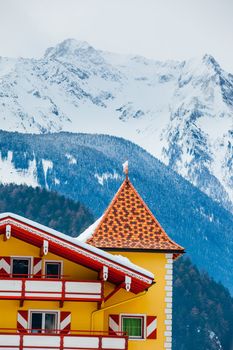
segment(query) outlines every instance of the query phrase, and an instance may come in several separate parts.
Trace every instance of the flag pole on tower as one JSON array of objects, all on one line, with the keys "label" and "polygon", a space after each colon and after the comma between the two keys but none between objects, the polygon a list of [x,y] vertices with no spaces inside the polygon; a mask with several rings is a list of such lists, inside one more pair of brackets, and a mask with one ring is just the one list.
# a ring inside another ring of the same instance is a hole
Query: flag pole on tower
[{"label": "flag pole on tower", "polygon": [[123,172],[124,172],[126,176],[126,180],[128,180],[128,160],[124,162],[123,165]]}]

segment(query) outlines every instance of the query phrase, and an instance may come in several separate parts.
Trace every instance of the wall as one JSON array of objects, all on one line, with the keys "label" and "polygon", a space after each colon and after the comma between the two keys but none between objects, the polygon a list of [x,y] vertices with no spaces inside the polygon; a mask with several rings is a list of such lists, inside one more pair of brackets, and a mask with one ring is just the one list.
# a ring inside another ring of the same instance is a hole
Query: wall
[{"label": "wall", "polygon": [[[78,330],[90,330],[91,314],[92,312],[97,309],[97,303],[93,302],[65,302],[63,308],[59,308],[59,302],[47,301],[25,301],[23,307],[19,307],[19,301],[15,300],[0,300],[0,328],[17,328],[17,310],[31,310],[35,309],[48,310],[72,311],[71,320],[71,329]],[[12,237],[7,241],[3,241],[3,234],[0,238],[0,256],[28,256],[39,257],[39,248]],[[78,280],[97,280],[97,273],[85,267],[76,264],[53,254],[49,253],[47,256],[42,258],[43,262],[46,260],[62,260],[64,268],[63,274],[67,276],[67,279]]]},{"label": "wall", "polygon": [[[114,306],[104,311],[104,325],[105,331],[108,327],[108,319],[109,315],[114,314],[126,313],[133,314],[144,314],[153,316],[157,316],[157,339],[139,340],[129,340],[129,350],[152,350],[153,348],[158,350],[167,349],[171,349],[171,297],[167,299],[171,294],[172,290],[171,283],[172,275],[168,276],[168,271],[172,272],[172,262],[170,254],[131,252],[116,252],[113,254],[120,254],[128,257],[131,261],[140,266],[145,268],[154,273],[156,283],[149,288],[148,292],[139,297],[122,289],[105,303],[104,308],[129,299],[129,301],[118,306]],[[109,285],[108,285],[108,290],[114,287]]]}]

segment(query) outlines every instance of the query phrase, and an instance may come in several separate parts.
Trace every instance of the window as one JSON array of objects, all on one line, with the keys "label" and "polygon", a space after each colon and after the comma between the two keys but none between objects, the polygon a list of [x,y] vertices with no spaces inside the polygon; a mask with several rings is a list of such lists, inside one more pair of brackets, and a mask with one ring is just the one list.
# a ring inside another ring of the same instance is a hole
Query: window
[{"label": "window", "polygon": [[12,277],[16,277],[15,278],[19,277],[23,278],[27,278],[30,276],[31,264],[31,260],[30,258],[26,258],[22,257],[24,258],[12,258],[12,265],[11,263],[12,269]]},{"label": "window", "polygon": [[35,311],[31,312],[31,327],[32,333],[55,333],[58,328],[58,313],[54,312],[48,312],[46,311],[40,312]]},{"label": "window", "polygon": [[60,278],[61,276],[61,262],[46,261],[45,264],[45,277],[48,278]]},{"label": "window", "polygon": [[130,340],[131,339],[144,339],[144,316],[124,315],[126,316],[122,316],[121,321],[121,327],[123,332],[126,332]]}]

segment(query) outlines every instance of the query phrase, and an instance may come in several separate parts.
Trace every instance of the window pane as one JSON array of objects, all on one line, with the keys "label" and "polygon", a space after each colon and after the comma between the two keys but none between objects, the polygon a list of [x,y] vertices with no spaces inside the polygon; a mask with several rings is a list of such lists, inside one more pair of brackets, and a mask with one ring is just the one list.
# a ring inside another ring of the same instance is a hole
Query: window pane
[{"label": "window pane", "polygon": [[53,314],[46,313],[45,316],[45,332],[48,333],[53,333],[53,332],[56,328],[56,316],[57,315]]},{"label": "window pane", "polygon": [[127,332],[128,336],[131,337],[142,337],[142,318],[134,318],[132,317],[128,318],[124,317],[123,320],[123,332]]},{"label": "window pane", "polygon": [[60,278],[61,274],[61,264],[59,263],[48,263],[47,261],[46,266],[46,277],[49,278]]},{"label": "window pane", "polygon": [[29,260],[27,259],[13,259],[13,264],[12,271],[13,277],[23,277],[27,278],[29,273]]},{"label": "window pane", "polygon": [[42,325],[42,313],[32,313],[31,322],[32,333],[41,333]]}]

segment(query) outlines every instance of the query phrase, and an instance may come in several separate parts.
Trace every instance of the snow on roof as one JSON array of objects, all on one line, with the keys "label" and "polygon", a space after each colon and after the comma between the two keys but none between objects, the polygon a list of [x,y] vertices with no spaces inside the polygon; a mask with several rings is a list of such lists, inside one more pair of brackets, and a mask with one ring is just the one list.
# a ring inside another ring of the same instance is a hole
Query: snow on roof
[{"label": "snow on roof", "polygon": [[86,242],[89,238],[91,238],[95,230],[102,219],[103,215],[99,218],[83,232],[79,235],[76,239],[82,242]]},{"label": "snow on roof", "polygon": [[[114,262],[125,267],[133,270],[137,272],[145,275],[150,278],[154,279],[154,274],[149,271],[133,263],[128,259],[119,255],[120,256],[113,255],[100,249],[90,245],[76,238],[74,238],[60,232],[43,225],[31,220],[19,215],[8,212],[0,214],[0,220],[5,219],[9,217],[16,220],[20,221],[26,224],[48,233],[64,240],[71,243],[76,246],[82,248],[102,257]],[[91,226],[93,226],[98,222],[96,222]]]}]

